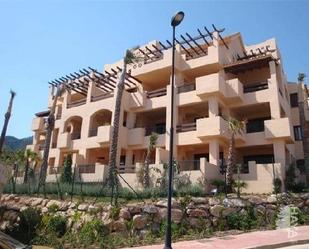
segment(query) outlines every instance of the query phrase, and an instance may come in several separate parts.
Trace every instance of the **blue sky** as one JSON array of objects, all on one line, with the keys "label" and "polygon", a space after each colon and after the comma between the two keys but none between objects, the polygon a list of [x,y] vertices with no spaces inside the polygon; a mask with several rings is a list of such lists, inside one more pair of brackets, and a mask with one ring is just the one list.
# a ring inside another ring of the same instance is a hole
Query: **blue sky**
[{"label": "blue sky", "polygon": [[102,69],[105,63],[111,63],[119,59],[126,49],[155,39],[164,40],[171,37],[170,18],[176,11],[181,10],[185,12],[185,19],[176,32],[181,33],[187,32],[195,34],[197,28],[208,27],[213,23],[220,27],[226,27],[225,35],[240,31],[246,44],[257,43],[273,37],[277,39],[283,58],[285,69],[290,81],[296,80],[298,71],[309,73],[309,1],[179,1],[86,1],[74,0],[58,1],[34,1],[0,0],[0,128],[2,128],[4,114],[7,107],[10,89],[14,89],[17,93],[13,113],[7,134],[21,138],[32,134],[31,129],[31,123],[34,113],[45,110],[47,105],[48,81],[87,66]]}]

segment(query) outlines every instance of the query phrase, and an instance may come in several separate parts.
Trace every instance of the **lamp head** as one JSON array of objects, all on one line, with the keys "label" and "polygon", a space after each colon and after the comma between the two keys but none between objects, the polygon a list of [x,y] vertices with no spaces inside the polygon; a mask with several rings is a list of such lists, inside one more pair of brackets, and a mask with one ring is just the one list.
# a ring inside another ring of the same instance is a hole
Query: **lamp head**
[{"label": "lamp head", "polygon": [[180,11],[176,13],[172,18],[171,22],[171,26],[175,27],[179,25],[182,21],[184,17],[184,12]]}]

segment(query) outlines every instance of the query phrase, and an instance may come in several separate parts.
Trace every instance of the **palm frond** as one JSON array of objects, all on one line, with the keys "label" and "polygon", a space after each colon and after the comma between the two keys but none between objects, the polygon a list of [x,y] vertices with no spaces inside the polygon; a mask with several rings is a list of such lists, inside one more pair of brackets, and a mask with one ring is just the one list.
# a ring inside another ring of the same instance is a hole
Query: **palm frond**
[{"label": "palm frond", "polygon": [[12,98],[14,98],[16,96],[16,92],[11,89],[10,92]]}]

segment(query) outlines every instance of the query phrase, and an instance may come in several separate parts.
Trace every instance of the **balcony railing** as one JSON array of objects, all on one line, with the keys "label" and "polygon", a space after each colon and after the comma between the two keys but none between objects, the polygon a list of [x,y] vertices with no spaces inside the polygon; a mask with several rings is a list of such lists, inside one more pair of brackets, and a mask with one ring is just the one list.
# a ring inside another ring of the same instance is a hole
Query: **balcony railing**
[{"label": "balcony railing", "polygon": [[80,99],[82,100],[75,101],[71,103],[69,103],[67,104],[67,108],[70,108],[80,106],[85,104],[86,103],[86,99]]},{"label": "balcony railing", "polygon": [[78,132],[74,133],[72,133],[71,136],[71,140],[76,140],[81,138],[81,134]]},{"label": "balcony railing", "polygon": [[120,165],[119,169],[118,170],[119,173],[135,173],[135,168],[134,166],[130,166],[130,167],[124,165]]},{"label": "balcony railing", "polygon": [[176,132],[180,132],[195,131],[196,129],[196,124],[195,122],[193,123],[184,124],[178,125],[176,127]]},{"label": "balcony railing", "polygon": [[87,164],[83,165],[78,165],[77,167],[79,175],[80,174],[91,174],[95,173],[95,164]]},{"label": "balcony railing", "polygon": [[166,95],[167,91],[166,92],[166,88],[161,88],[163,89],[160,89],[152,91],[147,92],[147,98],[151,98],[160,97]]},{"label": "balcony railing", "polygon": [[200,170],[200,160],[183,160],[185,161],[180,161],[178,162],[178,166],[180,171],[187,171]]},{"label": "balcony railing", "polygon": [[244,85],[243,88],[244,93],[247,93],[259,91],[263,90],[268,89],[268,83],[266,82],[262,82],[264,83],[260,83],[248,85]]},{"label": "balcony railing", "polygon": [[196,90],[196,85],[194,84],[185,84],[187,85],[179,86],[178,89],[178,94],[181,93],[189,92],[192,91]]},{"label": "balcony railing", "polygon": [[91,98],[91,102],[99,101],[100,100],[109,98],[114,96],[114,93],[112,92],[107,93],[101,94],[97,96],[92,96]]}]

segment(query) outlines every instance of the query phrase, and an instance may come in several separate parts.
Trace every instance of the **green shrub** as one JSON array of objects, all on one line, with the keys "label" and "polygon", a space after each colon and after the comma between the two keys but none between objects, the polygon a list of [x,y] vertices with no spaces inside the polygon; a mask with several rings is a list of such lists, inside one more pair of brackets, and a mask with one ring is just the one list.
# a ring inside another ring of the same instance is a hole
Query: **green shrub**
[{"label": "green shrub", "polygon": [[99,242],[101,238],[107,235],[108,234],[108,230],[107,228],[100,219],[99,219],[96,218],[91,221],[86,222],[82,227],[78,235],[79,242],[86,246],[88,246],[96,242]]},{"label": "green shrub", "polygon": [[254,213],[253,207],[252,206],[248,206],[247,208],[246,206],[246,212],[244,213],[233,213],[228,216],[227,217],[227,224],[229,229],[234,229],[246,231],[251,229],[256,228],[257,224],[257,218]]},{"label": "green shrub", "polygon": [[19,226],[14,228],[13,230],[9,232],[9,235],[25,244],[30,244],[31,242],[37,234],[37,228],[40,226],[42,217],[40,213],[37,209],[33,208],[29,208],[21,212]]},{"label": "green shrub", "polygon": [[52,205],[48,207],[48,212],[51,213],[56,213],[58,211],[59,207],[56,203],[53,203]]},{"label": "green shrub", "polygon": [[72,181],[73,176],[72,175],[72,155],[70,154],[68,155],[67,155],[64,162],[64,166],[63,171],[60,177],[60,181],[66,183],[71,183]]},{"label": "green shrub", "polygon": [[211,185],[215,186],[216,187],[218,192],[224,192],[225,182],[224,180],[218,179],[214,179],[211,181]]},{"label": "green shrub", "polygon": [[116,220],[119,218],[120,210],[122,208],[115,206],[111,208],[109,216],[111,219]]},{"label": "green shrub", "polygon": [[274,188],[274,193],[278,193],[282,191],[281,190],[282,182],[280,178],[275,178],[273,182]]},{"label": "green shrub", "polygon": [[63,217],[59,215],[54,216],[50,215],[45,215],[47,216],[43,216],[42,221],[43,229],[44,229],[49,233],[54,233],[57,237],[61,237],[65,234],[66,230],[66,219]]}]

